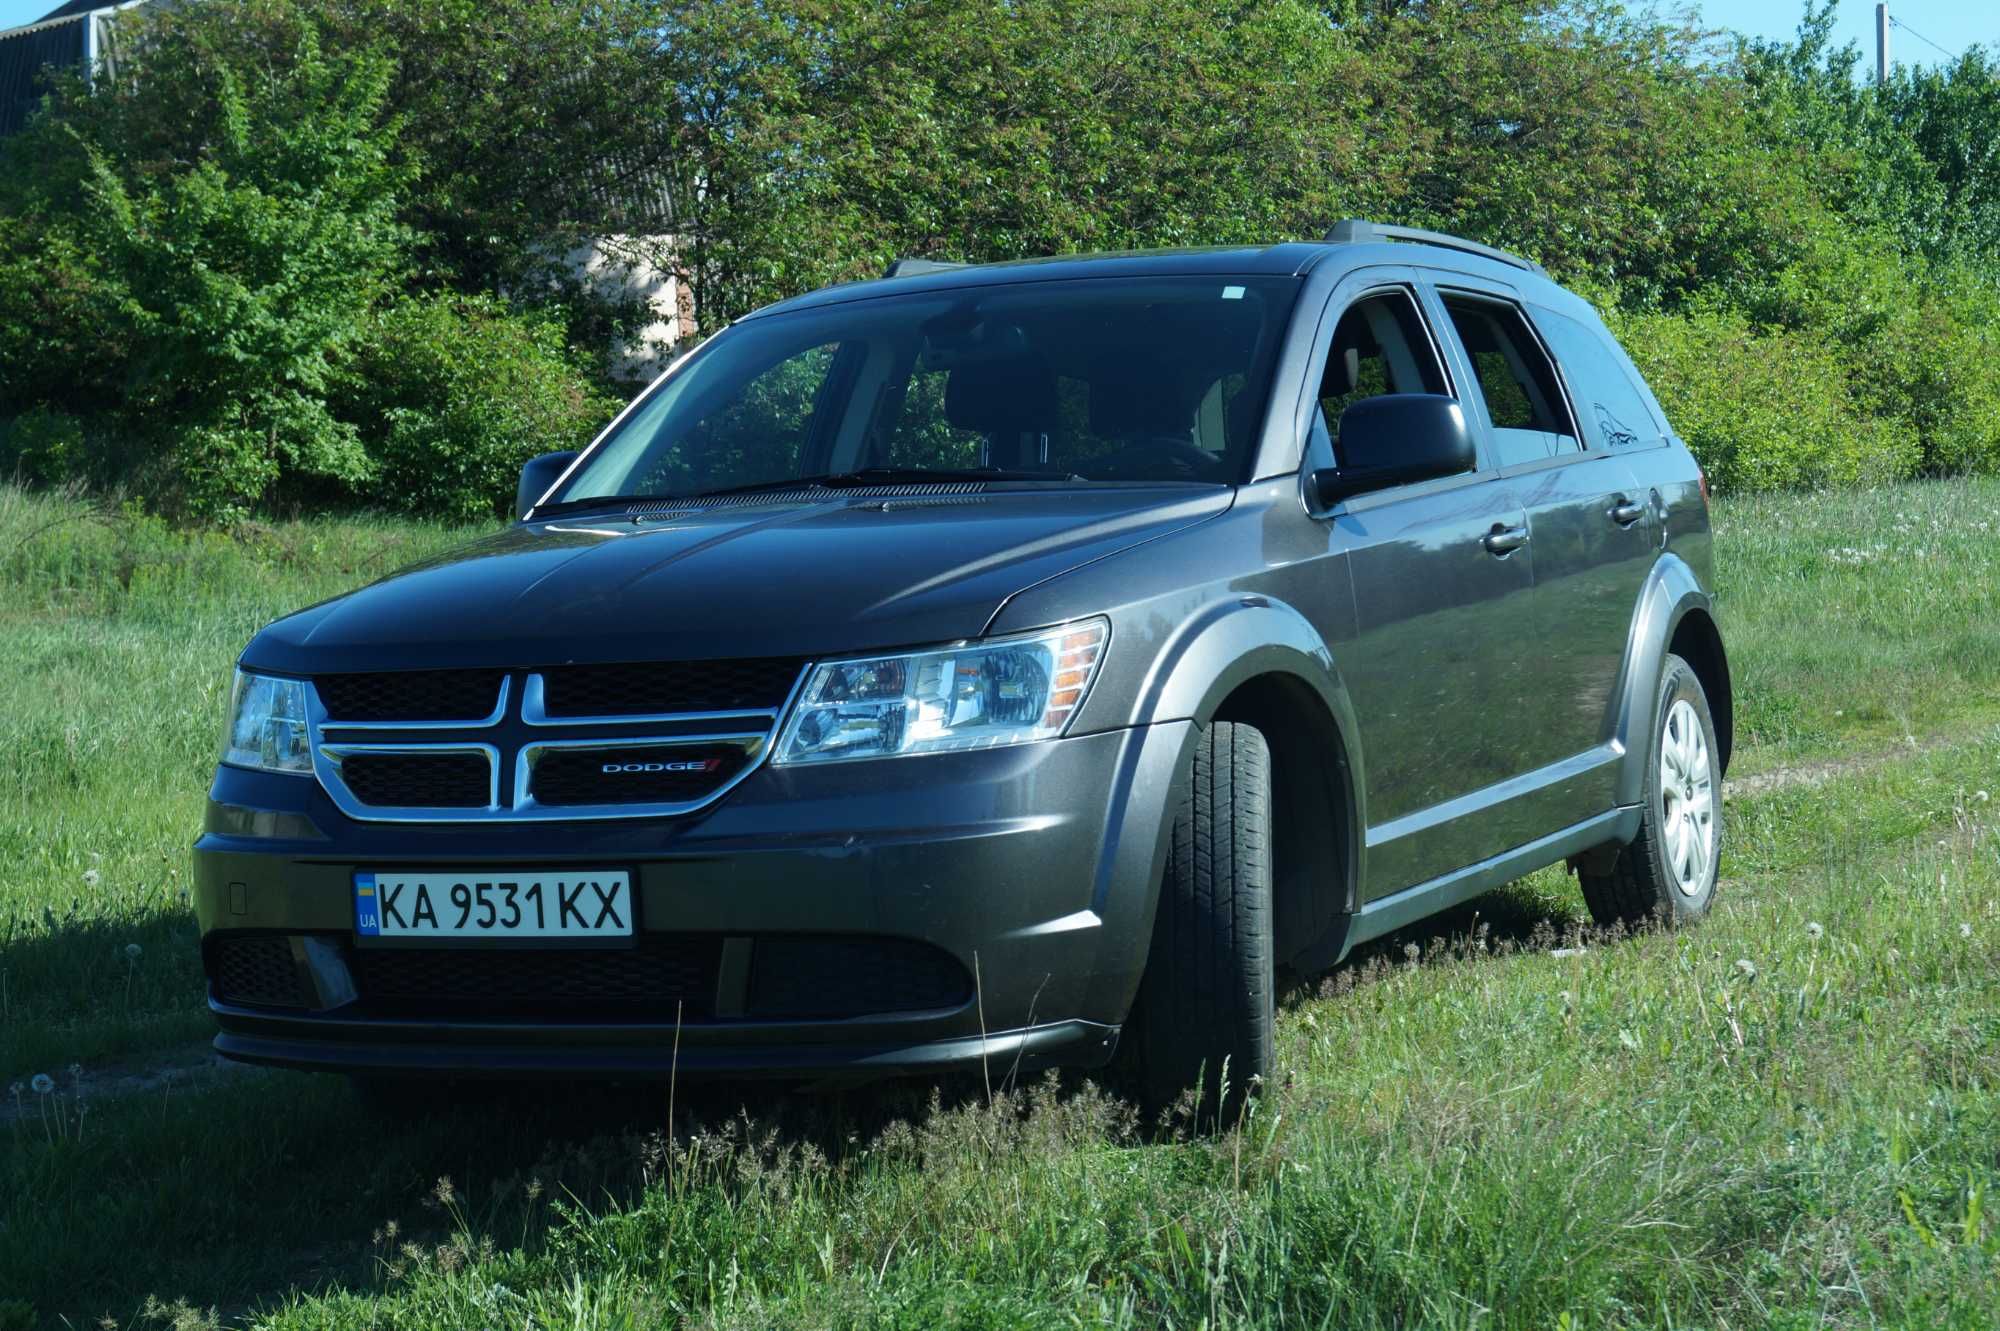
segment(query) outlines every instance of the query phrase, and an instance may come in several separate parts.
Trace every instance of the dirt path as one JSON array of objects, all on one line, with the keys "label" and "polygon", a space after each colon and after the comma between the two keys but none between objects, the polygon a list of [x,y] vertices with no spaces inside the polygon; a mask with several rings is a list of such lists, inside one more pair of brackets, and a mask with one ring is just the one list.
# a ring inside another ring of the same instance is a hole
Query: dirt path
[{"label": "dirt path", "polygon": [[1724,784],[1724,800],[1731,801],[1753,797],[1779,790],[1816,787],[1836,778],[1859,774],[1942,750],[1976,737],[1983,725],[1974,724],[1952,731],[1935,733],[1921,738],[1907,736],[1904,743],[1832,759],[1775,768],[1743,777],[1729,777]]},{"label": "dirt path", "polygon": [[0,1097],[0,1124],[49,1118],[61,1112],[75,1118],[79,1107],[110,1099],[180,1090],[201,1091],[221,1082],[259,1073],[258,1069],[222,1059],[204,1042],[141,1058],[49,1074],[55,1083],[52,1090],[38,1093],[24,1077],[19,1094]]}]

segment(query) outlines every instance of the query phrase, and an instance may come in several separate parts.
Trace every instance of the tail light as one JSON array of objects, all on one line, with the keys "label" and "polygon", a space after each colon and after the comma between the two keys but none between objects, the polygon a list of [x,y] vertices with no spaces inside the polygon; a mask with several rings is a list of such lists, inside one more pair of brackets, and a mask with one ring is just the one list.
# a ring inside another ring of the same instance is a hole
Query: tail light
[{"label": "tail light", "polygon": [[1709,506],[1710,496],[1709,482],[1705,470],[1698,468],[1698,487],[1705,509]]}]

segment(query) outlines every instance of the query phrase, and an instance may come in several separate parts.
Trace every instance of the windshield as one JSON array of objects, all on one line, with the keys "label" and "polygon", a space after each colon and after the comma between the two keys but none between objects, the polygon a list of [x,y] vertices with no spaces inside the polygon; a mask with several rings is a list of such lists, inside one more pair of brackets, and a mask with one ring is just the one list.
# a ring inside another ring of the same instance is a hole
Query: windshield
[{"label": "windshield", "polygon": [[1293,279],[1230,276],[1049,281],[894,295],[745,321],[720,335],[668,377],[596,448],[552,501],[685,496],[792,481],[913,478],[935,471],[1067,484],[1119,480],[1237,483],[1247,474],[1274,358],[1297,287]]}]

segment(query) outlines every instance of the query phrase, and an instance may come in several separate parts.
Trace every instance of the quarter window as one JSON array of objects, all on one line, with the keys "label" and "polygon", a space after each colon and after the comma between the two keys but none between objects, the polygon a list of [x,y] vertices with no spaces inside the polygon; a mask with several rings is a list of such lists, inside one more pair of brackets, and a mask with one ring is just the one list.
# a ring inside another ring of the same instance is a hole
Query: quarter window
[{"label": "quarter window", "polygon": [[1499,465],[1507,466],[1576,451],[1582,447],[1564,404],[1554,367],[1519,307],[1509,302],[1446,294],[1443,302],[1470,362],[1492,426]]},{"label": "quarter window", "polygon": [[1654,442],[1662,433],[1623,359],[1605,333],[1596,332],[1577,320],[1536,306],[1534,318],[1560,362],[1583,428],[1609,449]]}]

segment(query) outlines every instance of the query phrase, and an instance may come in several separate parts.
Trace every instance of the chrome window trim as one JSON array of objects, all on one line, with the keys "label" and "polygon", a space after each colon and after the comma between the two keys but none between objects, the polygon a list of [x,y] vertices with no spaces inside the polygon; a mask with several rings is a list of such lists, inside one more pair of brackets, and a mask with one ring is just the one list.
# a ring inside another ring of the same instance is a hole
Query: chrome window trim
[{"label": "chrome window trim", "polygon": [[307,681],[312,704],[308,711],[316,716],[319,730],[409,731],[441,731],[488,728],[499,725],[506,717],[512,684],[511,674],[503,673],[495,708],[484,718],[473,720],[437,721],[422,720],[410,721],[372,721],[338,720],[329,717],[318,697],[316,683]]},{"label": "chrome window trim", "polygon": [[785,709],[749,708],[620,715],[550,716],[546,709],[544,675],[538,671],[527,674],[522,694],[521,717],[524,724],[533,727],[551,727],[660,724],[743,718],[762,718],[773,722]]}]

